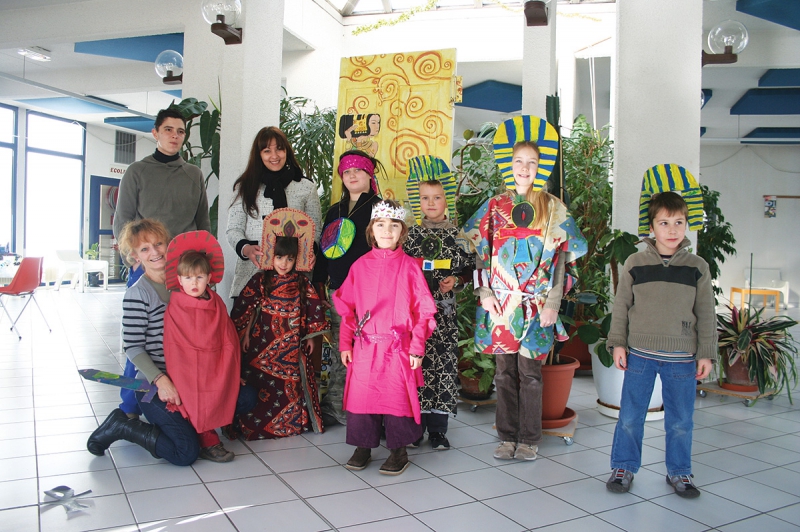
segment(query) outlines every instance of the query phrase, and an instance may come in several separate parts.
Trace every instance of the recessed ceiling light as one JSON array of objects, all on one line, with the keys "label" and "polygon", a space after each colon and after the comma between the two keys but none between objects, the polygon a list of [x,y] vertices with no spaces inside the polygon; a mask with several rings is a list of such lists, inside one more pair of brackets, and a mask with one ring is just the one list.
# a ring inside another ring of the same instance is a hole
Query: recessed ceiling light
[{"label": "recessed ceiling light", "polygon": [[38,61],[44,62],[51,61],[50,50],[37,46],[33,46],[28,48],[21,48],[17,50],[17,54],[18,53],[33,60]]}]

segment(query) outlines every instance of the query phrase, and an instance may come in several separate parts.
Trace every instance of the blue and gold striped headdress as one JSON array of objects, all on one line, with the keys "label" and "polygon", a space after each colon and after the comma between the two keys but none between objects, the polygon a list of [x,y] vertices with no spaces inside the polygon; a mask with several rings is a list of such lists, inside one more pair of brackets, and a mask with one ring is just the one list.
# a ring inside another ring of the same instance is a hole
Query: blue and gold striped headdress
[{"label": "blue and gold striped headdress", "polygon": [[703,201],[701,189],[693,175],[683,167],[675,164],[660,164],[648,169],[644,174],[640,198],[639,231],[639,237],[647,237],[650,233],[648,211],[652,196],[661,192],[671,191],[680,194],[688,206],[688,226],[690,230],[696,231],[702,228],[703,222]]},{"label": "blue and gold striped headdress", "polygon": [[419,224],[423,216],[420,208],[419,183],[426,181],[437,180],[442,183],[448,210],[448,218],[453,224],[457,223],[455,199],[457,186],[456,180],[444,160],[435,156],[424,155],[411,158],[408,162],[409,174],[406,185],[408,202],[416,220]]},{"label": "blue and gold striped headdress", "polygon": [[544,187],[552,172],[557,158],[559,145],[559,137],[554,127],[541,118],[528,115],[524,115],[504,121],[498,128],[495,134],[493,142],[495,160],[503,177],[507,189],[514,190],[515,186],[512,167],[513,148],[516,143],[524,141],[534,141],[539,148],[540,157],[537,175],[532,186],[534,191]]}]

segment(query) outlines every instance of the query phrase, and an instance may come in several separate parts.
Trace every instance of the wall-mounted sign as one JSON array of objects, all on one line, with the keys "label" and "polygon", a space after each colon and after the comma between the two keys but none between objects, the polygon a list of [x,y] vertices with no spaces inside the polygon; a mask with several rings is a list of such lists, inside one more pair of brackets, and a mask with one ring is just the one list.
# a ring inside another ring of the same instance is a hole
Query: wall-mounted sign
[{"label": "wall-mounted sign", "polygon": [[765,218],[776,218],[777,200],[777,196],[773,195],[764,195],[764,214]]},{"label": "wall-mounted sign", "polygon": [[109,173],[109,175],[113,177],[117,177],[121,178],[129,166],[127,165],[111,163]]}]

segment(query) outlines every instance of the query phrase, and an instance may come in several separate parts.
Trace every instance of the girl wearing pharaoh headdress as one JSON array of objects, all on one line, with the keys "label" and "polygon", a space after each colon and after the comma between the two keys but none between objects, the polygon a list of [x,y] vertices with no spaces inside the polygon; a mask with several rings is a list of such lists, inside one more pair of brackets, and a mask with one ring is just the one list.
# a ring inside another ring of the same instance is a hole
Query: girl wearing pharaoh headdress
[{"label": "girl wearing pharaoh headdress", "polygon": [[494,458],[532,460],[536,458],[542,434],[541,424],[542,364],[554,341],[554,331],[559,340],[567,338],[557,314],[562,297],[568,288],[565,284],[565,263],[586,253],[586,242],[563,203],[545,191],[544,186],[552,170],[558,149],[558,136],[553,127],[540,118],[524,116],[505,121],[494,138],[495,158],[506,181],[507,191],[488,200],[465,225],[465,232],[476,247],[480,269],[475,272],[476,295],[480,296],[475,335],[476,349],[496,355],[497,367],[495,381],[497,388],[496,426],[501,443],[495,451]]},{"label": "girl wearing pharaoh headdress", "polygon": [[303,272],[312,270],[314,263],[313,244],[314,224],[306,214],[290,209],[278,209],[264,220],[262,247],[264,254],[260,270],[247,283],[235,301],[231,316],[239,333],[242,349],[242,376],[246,384],[258,390],[258,403],[252,411],[235,419],[231,436],[242,434],[247,440],[268,439],[290,436],[308,431],[323,432],[317,388],[310,356],[318,335],[326,331],[328,326],[321,300]]}]

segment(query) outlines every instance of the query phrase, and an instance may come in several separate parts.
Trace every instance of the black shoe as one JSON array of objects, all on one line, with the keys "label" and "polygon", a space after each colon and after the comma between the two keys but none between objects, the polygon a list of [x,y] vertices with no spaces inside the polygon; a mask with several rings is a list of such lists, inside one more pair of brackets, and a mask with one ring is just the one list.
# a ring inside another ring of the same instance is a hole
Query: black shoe
[{"label": "black shoe", "polygon": [[323,412],[321,415],[322,422],[324,427],[328,427],[340,424],[336,417],[330,414]]},{"label": "black shoe", "polygon": [[158,426],[136,420],[129,419],[121,409],[118,408],[111,412],[104,422],[94,431],[87,441],[87,448],[93,455],[102,456],[111,444],[121,439],[134,443],[146,449],[154,458],[160,458],[156,453],[156,442],[161,432]]},{"label": "black shoe", "polygon": [[407,445],[407,448],[410,448],[415,449],[420,447],[424,439],[424,432],[417,440]]},{"label": "black shoe", "polygon": [[429,434],[429,440],[434,451],[435,450],[446,450],[450,449],[450,444],[444,433],[433,432]]}]

